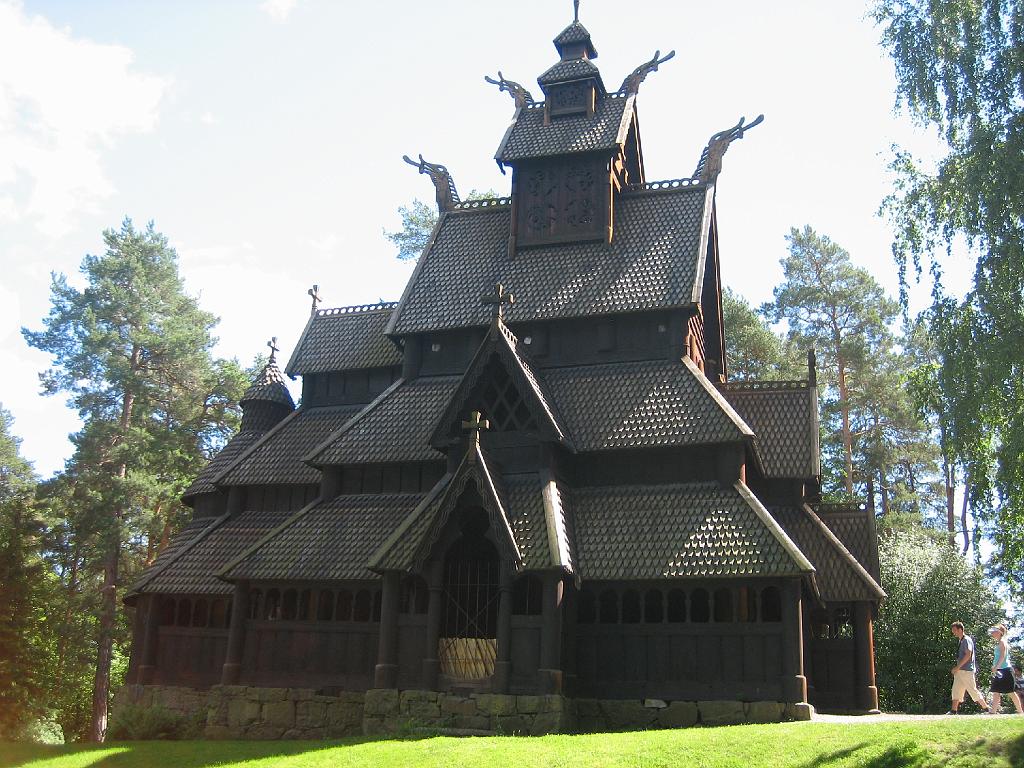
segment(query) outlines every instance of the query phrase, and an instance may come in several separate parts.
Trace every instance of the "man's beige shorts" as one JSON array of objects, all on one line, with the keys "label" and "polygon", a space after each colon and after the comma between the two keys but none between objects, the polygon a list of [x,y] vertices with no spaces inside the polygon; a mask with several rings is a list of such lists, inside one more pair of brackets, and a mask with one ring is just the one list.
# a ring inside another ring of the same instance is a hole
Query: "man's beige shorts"
[{"label": "man's beige shorts", "polygon": [[959,701],[963,699],[965,693],[969,693],[974,701],[984,700],[983,696],[977,687],[976,682],[975,671],[957,670],[953,675],[952,693],[951,698],[955,701]]}]

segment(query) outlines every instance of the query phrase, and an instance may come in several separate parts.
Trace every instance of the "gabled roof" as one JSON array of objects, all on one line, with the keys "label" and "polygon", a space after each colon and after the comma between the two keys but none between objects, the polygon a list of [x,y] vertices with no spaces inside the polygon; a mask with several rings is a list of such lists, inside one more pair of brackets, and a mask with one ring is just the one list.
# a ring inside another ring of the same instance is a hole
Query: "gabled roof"
[{"label": "gabled roof", "polygon": [[386,331],[391,334],[405,334],[490,324],[490,312],[478,299],[500,282],[515,294],[518,301],[506,310],[506,324],[548,319],[589,316],[693,306],[704,263],[703,249],[711,219],[711,190],[700,185],[654,190],[644,189],[620,194],[616,207],[615,237],[610,246],[601,242],[577,243],[522,249],[510,260],[507,250],[510,223],[508,206],[443,213],[430,246],[425,250]]},{"label": "gabled roof", "polygon": [[144,583],[136,590],[141,593],[226,595],[232,593],[232,586],[215,575],[229,562],[293,514],[288,511],[246,511],[231,517],[223,516],[180,549],[176,557]]},{"label": "gabled roof", "polygon": [[[505,559],[514,562],[517,568],[523,565],[523,554],[514,535],[506,493],[500,477],[491,470],[480,445],[472,445],[455,472],[442,478],[432,492],[436,499],[432,504],[418,506],[371,557],[369,567],[375,571],[419,569],[430,554],[430,549],[438,539],[464,491],[472,484],[480,495],[483,508],[487,513],[500,552]],[[532,531],[538,528],[536,523],[525,527]]]},{"label": "gabled roof", "polygon": [[[538,102],[517,110],[494,158],[503,163],[515,164],[520,161],[551,156],[593,152],[612,154],[625,144],[634,115],[634,95],[609,94],[601,97],[595,107],[594,115],[563,116],[544,125],[544,102]],[[559,62],[540,78],[568,75],[575,73],[580,77],[599,75],[595,66],[584,60],[570,62]]]},{"label": "gabled roof", "polygon": [[437,460],[443,457],[430,446],[430,436],[438,413],[454,392],[460,380],[459,376],[440,376],[436,377],[422,377],[409,381],[400,379],[363,410],[357,417],[332,433],[323,435],[315,442],[311,442],[305,460],[316,466],[347,464]]},{"label": "gabled roof", "polygon": [[856,558],[807,505],[770,507],[770,512],[816,567],[815,577],[821,598],[826,601],[841,602],[863,600],[878,600],[884,598],[885,594],[881,587]]},{"label": "gabled roof", "polygon": [[397,346],[384,335],[384,329],[397,302],[382,304],[323,309],[310,317],[285,369],[289,376],[345,370],[395,366],[401,364],[401,353]]},{"label": "gabled roof", "polygon": [[778,382],[732,382],[717,385],[723,395],[752,429],[755,435],[755,446],[760,455],[767,476],[775,478],[812,478],[820,475],[820,463],[818,445],[818,427],[815,415],[818,406],[816,388],[806,381]]},{"label": "gabled roof", "polygon": [[455,440],[452,427],[460,423],[471,410],[477,409],[479,404],[469,399],[484,385],[491,359],[497,357],[520,393],[531,406],[537,420],[540,436],[564,444],[569,445],[568,437],[562,429],[550,398],[519,346],[518,339],[500,320],[491,324],[488,332],[469,365],[459,385],[450,398],[435,427],[429,443],[439,449]]},{"label": "gabled roof", "polygon": [[678,446],[745,441],[752,435],[752,431],[706,378],[687,357],[680,361],[655,361],[616,363],[545,370],[545,380],[577,451],[594,451],[661,446]]},{"label": "gabled roof", "polygon": [[664,485],[587,487],[572,491],[579,573],[584,580],[654,579],[679,577],[704,578],[791,576],[813,573],[814,567],[746,486],[738,482],[730,489],[708,482]]},{"label": "gabled roof", "polygon": [[218,490],[213,480],[258,440],[265,432],[257,430],[242,430],[234,435],[224,447],[203,468],[192,483],[181,496],[184,501],[201,494],[213,492]]},{"label": "gabled roof", "polygon": [[869,574],[878,582],[880,575],[878,556],[877,537],[873,510],[854,504],[816,505],[814,511],[823,522],[842,542],[845,547],[862,563]]},{"label": "gabled roof", "polygon": [[580,58],[557,62],[551,67],[538,77],[538,83],[542,85],[565,82],[589,78],[600,78],[599,68],[587,59]]},{"label": "gabled roof", "polygon": [[186,523],[180,531],[172,537],[169,543],[150,565],[146,567],[138,579],[127,591],[127,598],[144,591],[144,587],[171,564],[209,529],[223,522],[226,517],[194,517]]},{"label": "gabled roof", "polygon": [[304,463],[303,458],[328,435],[346,423],[362,410],[363,405],[347,406],[301,408],[290,414],[244,452],[215,478],[214,482],[219,485],[276,484],[311,484],[320,482],[320,471]]},{"label": "gabled roof", "polygon": [[[582,42],[591,42],[591,36],[588,30],[577,20],[575,20],[559,33],[553,40],[554,45],[558,48],[567,44]],[[591,58],[596,58],[596,50],[591,56]]]},{"label": "gabled roof", "polygon": [[294,581],[301,580],[330,581],[377,579],[376,575],[366,569],[367,559],[379,547],[386,537],[424,498],[424,494],[376,494],[370,495],[339,496],[329,501],[319,501],[293,514],[225,566],[218,575],[224,579],[261,581],[276,580]]}]

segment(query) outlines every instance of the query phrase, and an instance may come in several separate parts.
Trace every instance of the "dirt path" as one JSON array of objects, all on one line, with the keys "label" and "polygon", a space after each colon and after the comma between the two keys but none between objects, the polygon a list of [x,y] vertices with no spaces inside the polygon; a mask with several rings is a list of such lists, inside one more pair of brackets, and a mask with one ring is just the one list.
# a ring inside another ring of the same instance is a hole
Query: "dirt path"
[{"label": "dirt path", "polygon": [[865,724],[881,722],[907,722],[951,719],[955,717],[982,718],[993,718],[997,719],[1010,718],[1019,718],[1024,724],[1024,716],[1013,714],[987,715],[979,713],[975,709],[964,715],[918,715],[898,713],[884,713],[873,715],[841,715],[815,714],[810,722],[820,722],[846,724]]}]

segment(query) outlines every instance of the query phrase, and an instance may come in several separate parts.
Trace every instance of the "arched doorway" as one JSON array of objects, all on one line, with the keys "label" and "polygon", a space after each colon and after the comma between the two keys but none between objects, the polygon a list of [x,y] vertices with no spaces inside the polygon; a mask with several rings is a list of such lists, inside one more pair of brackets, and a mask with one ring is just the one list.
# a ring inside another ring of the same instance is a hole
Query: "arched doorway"
[{"label": "arched doorway", "polygon": [[477,506],[461,509],[458,521],[459,535],[447,550],[444,561],[443,610],[439,655],[441,672],[456,680],[480,680],[491,676],[495,664],[500,575],[500,560],[495,546],[486,536],[490,522],[484,510]]}]

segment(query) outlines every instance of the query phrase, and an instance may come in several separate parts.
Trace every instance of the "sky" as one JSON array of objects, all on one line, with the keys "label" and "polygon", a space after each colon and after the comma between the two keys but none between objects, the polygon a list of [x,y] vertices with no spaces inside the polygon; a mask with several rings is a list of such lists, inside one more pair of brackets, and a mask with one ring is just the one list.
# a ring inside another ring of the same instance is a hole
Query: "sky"
[{"label": "sky", "polygon": [[[382,230],[398,228],[397,208],[418,197],[432,204],[433,187],[400,159],[404,153],[447,165],[463,195],[473,188],[508,194],[511,176],[502,176],[492,158],[515,109],[510,98],[482,80],[500,70],[540,96],[535,78],[558,59],[550,40],[572,20],[572,0],[331,2],[327,0],[0,1],[0,371],[0,404],[12,412],[23,452],[43,478],[60,469],[72,451],[67,437],[79,424],[61,397],[41,397],[37,375],[52,363],[45,354],[27,347],[19,328],[39,329],[49,309],[50,273],[64,273],[80,286],[78,267],[85,255],[102,253],[102,232],[130,216],[138,226],[152,220],[174,245],[188,290],[219,317],[217,354],[249,363],[275,335],[287,360],[309,313],[308,288],[316,282],[327,307],[399,299],[413,265],[398,261]],[[766,121],[729,148],[717,192],[723,283],[759,305],[780,281],[788,228],[808,224],[839,242],[895,296],[898,281],[890,250],[892,229],[876,212],[893,183],[887,167],[895,143],[927,156],[937,144],[894,110],[894,73],[863,3],[854,0],[694,2],[582,0],[580,15],[600,54],[596,61],[610,90],[657,49],[677,55],[644,81],[637,102],[647,180],[689,177],[710,134],[762,113]],[[946,266],[949,285],[968,284],[967,261]]]}]

